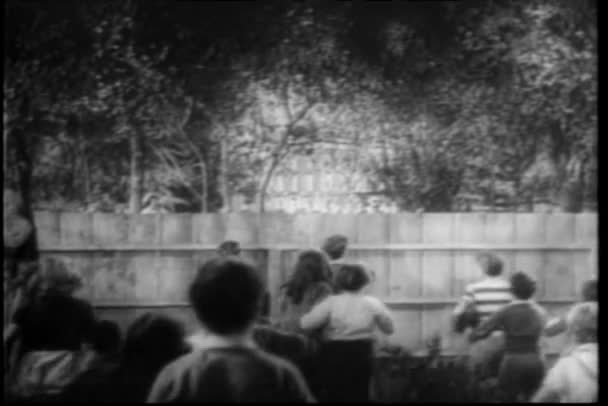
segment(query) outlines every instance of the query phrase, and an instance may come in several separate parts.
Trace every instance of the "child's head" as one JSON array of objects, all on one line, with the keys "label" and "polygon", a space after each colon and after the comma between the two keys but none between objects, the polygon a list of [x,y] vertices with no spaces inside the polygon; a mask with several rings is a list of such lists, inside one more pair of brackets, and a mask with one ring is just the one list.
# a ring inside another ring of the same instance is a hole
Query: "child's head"
[{"label": "child's head", "polygon": [[595,280],[590,280],[584,283],[582,289],[582,297],[583,301],[590,301],[597,302],[597,280],[593,279]]},{"label": "child's head", "polygon": [[321,249],[328,255],[331,260],[336,260],[342,258],[348,244],[348,240],[346,236],[340,235],[333,235],[326,239]]},{"label": "child's head", "polygon": [[111,354],[119,352],[121,345],[121,334],[120,329],[117,323],[107,320],[102,320],[96,323],[93,344],[95,351],[102,354]]},{"label": "child's head", "polygon": [[190,300],[196,314],[201,323],[212,332],[221,335],[237,334],[246,331],[256,319],[260,311],[264,292],[263,282],[253,266],[235,257],[228,257],[215,259],[207,262],[200,267],[195,279],[190,288]]},{"label": "child's head", "polygon": [[160,314],[146,313],[135,320],[130,326],[127,331],[124,345],[123,354],[125,361],[129,366],[144,370],[150,370],[159,369],[176,358],[184,354],[187,350],[184,340],[185,333],[182,325],[175,320],[166,316]]},{"label": "child's head", "polygon": [[498,276],[502,274],[503,270],[503,261],[495,254],[491,252],[483,252],[478,254],[476,258],[477,262],[486,275],[491,276]]},{"label": "child's head", "polygon": [[575,305],[568,314],[566,320],[569,332],[576,342],[581,344],[597,342],[597,316],[598,308],[597,303],[591,302],[586,302]]},{"label": "child's head", "polygon": [[520,271],[513,274],[510,279],[511,291],[516,299],[525,300],[531,298],[534,294],[536,290],[536,282],[529,276],[525,273]]},{"label": "child's head", "polygon": [[219,255],[223,257],[228,256],[239,256],[240,254],[240,246],[239,242],[231,240],[228,240],[223,242],[219,245],[218,250]]},{"label": "child's head", "polygon": [[314,250],[306,250],[300,254],[295,265],[293,273],[286,284],[286,295],[296,304],[300,303],[305,293],[309,288],[318,283],[331,281],[331,269],[326,257],[322,252]]},{"label": "child's head", "polygon": [[360,290],[370,282],[370,278],[367,272],[363,266],[356,264],[345,264],[339,269],[335,278],[335,286],[337,291],[356,292]]}]

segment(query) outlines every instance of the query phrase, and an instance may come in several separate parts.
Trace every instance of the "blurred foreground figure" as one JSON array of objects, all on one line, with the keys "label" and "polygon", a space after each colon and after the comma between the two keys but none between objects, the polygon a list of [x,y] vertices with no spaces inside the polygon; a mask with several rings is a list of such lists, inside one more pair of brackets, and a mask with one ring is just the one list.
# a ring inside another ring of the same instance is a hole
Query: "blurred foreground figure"
[{"label": "blurred foreground figure", "polygon": [[74,381],[80,374],[88,369],[94,354],[86,347],[93,342],[95,323],[94,311],[90,303],[75,297],[82,285],[82,280],[79,274],[66,268],[62,263],[56,261],[50,263],[40,276],[40,281],[33,297],[23,306],[16,310],[14,318],[16,328],[15,343],[11,346],[10,355],[12,360],[9,383],[13,397],[19,400],[35,400],[46,401],[60,397],[66,387]]},{"label": "blurred foreground figure", "polygon": [[187,355],[181,357],[164,368],[156,379],[148,398],[148,402],[202,402],[211,401],[234,402],[302,402],[314,401],[300,373],[292,363],[258,349],[252,338],[252,329],[259,315],[264,293],[263,283],[254,267],[234,257],[212,259],[200,268],[189,292],[191,303],[205,333],[195,349]]},{"label": "blurred foreground figure", "polygon": [[533,402],[592,403],[598,401],[598,355],[597,324],[598,306],[596,302],[584,302],[574,306],[566,318],[569,338],[574,344],[573,348],[566,354],[562,356],[548,373],[539,391],[534,397]]},{"label": "blurred foreground figure", "polygon": [[[566,332],[567,328],[567,323],[565,317],[557,317],[550,320],[545,328],[545,335],[550,336],[554,336]],[[593,302],[597,303],[597,280],[589,280],[584,283],[581,290],[581,298],[582,302]]]}]

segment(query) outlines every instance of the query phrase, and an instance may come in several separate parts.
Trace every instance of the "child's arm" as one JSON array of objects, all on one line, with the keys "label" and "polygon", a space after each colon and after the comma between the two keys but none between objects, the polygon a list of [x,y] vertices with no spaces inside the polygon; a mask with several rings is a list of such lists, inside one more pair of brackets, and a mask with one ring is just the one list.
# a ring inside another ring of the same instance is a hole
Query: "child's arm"
[{"label": "child's arm", "polygon": [[564,317],[555,317],[546,324],[544,334],[550,337],[560,334],[566,331],[567,327],[565,322]]},{"label": "child's arm", "polygon": [[500,330],[503,328],[504,309],[509,307],[507,305],[493,314],[484,322],[480,326],[473,330],[469,340],[474,341],[483,339],[490,335],[493,331]]},{"label": "child's arm", "polygon": [[330,314],[331,301],[330,298],[327,298],[312,308],[310,312],[304,315],[300,320],[300,327],[305,330],[314,330],[324,325],[328,321]]},{"label": "child's arm", "polygon": [[369,297],[369,298],[375,309],[376,315],[375,320],[377,325],[381,332],[385,334],[389,335],[393,334],[394,330],[394,323],[390,311],[385,304],[378,299],[373,297]]}]

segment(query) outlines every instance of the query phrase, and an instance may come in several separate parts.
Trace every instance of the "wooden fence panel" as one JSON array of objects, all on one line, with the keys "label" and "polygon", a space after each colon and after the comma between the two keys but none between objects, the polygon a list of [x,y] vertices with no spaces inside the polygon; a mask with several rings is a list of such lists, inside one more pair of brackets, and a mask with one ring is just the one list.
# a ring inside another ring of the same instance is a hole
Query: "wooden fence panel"
[{"label": "wooden fence panel", "polygon": [[91,220],[90,214],[86,213],[60,213],[60,243],[64,246],[86,246],[90,245],[92,239]]},{"label": "wooden fence panel", "polygon": [[226,222],[225,217],[215,214],[206,213],[202,214],[193,215],[192,220],[192,224],[193,244],[199,244],[212,245],[217,246],[225,240],[226,230]]},{"label": "wooden fence panel", "polygon": [[[395,318],[396,332],[389,340],[416,350],[424,350],[424,341],[437,332],[441,335],[444,349],[459,352],[463,349],[462,337],[450,333],[450,317],[453,306],[467,284],[483,277],[474,256],[481,251],[492,250],[504,259],[506,274],[522,269],[538,280],[537,297],[550,312],[563,312],[578,298],[582,282],[597,275],[597,214],[454,213],[342,215],[257,213],[136,215],[36,212],[35,219],[41,251],[41,267],[64,265],[78,270],[84,277],[86,293],[96,305],[100,314],[119,318],[124,325],[146,311],[165,312],[186,322],[188,330],[198,326],[187,304],[187,289],[199,265],[217,255],[216,246],[226,239],[238,240],[243,247],[243,257],[256,264],[271,293],[273,315],[277,310],[279,288],[291,274],[299,252],[308,248],[318,249],[325,238],[332,234],[345,234],[351,242],[345,260],[364,263],[375,271],[376,279],[370,288],[373,294],[386,300]],[[543,343],[550,352],[563,348],[563,335]]]},{"label": "wooden fence panel", "polygon": [[93,213],[93,232],[92,241],[94,245],[102,247],[107,246],[117,246],[128,243],[129,231],[129,223],[127,215],[103,213]]},{"label": "wooden fence panel", "polygon": [[36,229],[38,242],[40,249],[51,246],[56,246],[60,244],[60,219],[59,212],[51,211],[34,212],[34,221]]},{"label": "wooden fence panel", "polygon": [[389,264],[389,298],[420,298],[422,295],[422,287],[423,283],[420,272],[422,259],[421,253],[417,252],[398,251],[387,253],[390,257]]},{"label": "wooden fence panel", "polygon": [[160,239],[159,235],[161,231],[161,214],[144,214],[142,215],[133,215],[129,217],[128,240],[130,244],[137,245],[153,245]]},{"label": "wooden fence panel", "polygon": [[423,297],[431,299],[442,299],[449,298],[451,293],[452,255],[450,251],[428,251],[423,253],[422,262],[422,293]]},{"label": "wooden fence panel", "polygon": [[388,216],[389,238],[391,243],[421,243],[422,241],[423,218],[421,214],[401,213],[399,214],[392,214]]}]

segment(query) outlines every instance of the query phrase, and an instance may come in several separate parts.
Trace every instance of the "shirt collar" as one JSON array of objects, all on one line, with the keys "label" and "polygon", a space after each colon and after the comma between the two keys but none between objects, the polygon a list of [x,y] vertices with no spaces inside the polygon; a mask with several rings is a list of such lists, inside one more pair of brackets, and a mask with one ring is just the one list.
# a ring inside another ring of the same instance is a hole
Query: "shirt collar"
[{"label": "shirt collar", "polygon": [[222,348],[233,347],[256,348],[255,344],[252,338],[249,330],[245,333],[225,336],[221,336],[201,329],[199,331],[187,338],[187,342],[192,345],[193,349],[201,349]]}]

